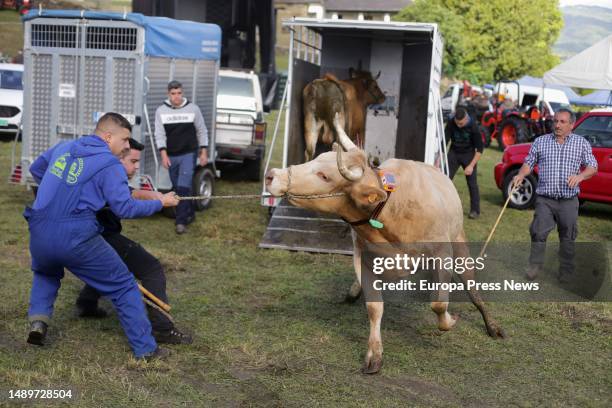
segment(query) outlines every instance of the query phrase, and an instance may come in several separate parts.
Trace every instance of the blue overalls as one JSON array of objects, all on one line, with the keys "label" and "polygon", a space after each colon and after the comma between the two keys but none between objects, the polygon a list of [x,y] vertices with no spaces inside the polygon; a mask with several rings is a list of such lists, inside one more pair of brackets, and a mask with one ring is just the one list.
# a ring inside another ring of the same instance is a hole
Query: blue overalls
[{"label": "blue overalls", "polygon": [[[140,357],[155,350],[157,346],[151,332],[151,328],[140,293],[134,278],[113,248],[101,237],[94,211],[77,209],[84,186],[99,172],[112,165],[116,165],[118,161],[110,152],[86,157],[76,157],[70,154],[72,142],[56,148],[50,158],[48,168],[40,185],[37,200],[32,208],[27,207],[24,216],[29,223],[33,278],[28,316],[30,321],[40,320],[47,323],[52,316],[54,303],[66,268],[87,284],[112,301],[135,356]],[[42,193],[45,197],[39,200]]]}]

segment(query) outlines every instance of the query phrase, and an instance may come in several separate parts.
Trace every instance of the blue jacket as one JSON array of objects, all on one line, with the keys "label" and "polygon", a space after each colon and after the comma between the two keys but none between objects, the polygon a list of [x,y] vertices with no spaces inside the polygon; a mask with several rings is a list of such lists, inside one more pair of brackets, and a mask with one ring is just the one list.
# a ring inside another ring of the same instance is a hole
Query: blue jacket
[{"label": "blue jacket", "polygon": [[[54,197],[58,185],[64,181],[55,173],[61,173],[65,170],[74,171],[75,180],[83,183],[76,211],[81,212],[96,212],[107,205],[119,218],[134,218],[148,216],[162,209],[162,203],[158,200],[136,200],[132,198],[128,185],[128,179],[124,167],[120,162],[111,152],[108,146],[102,139],[95,135],[88,135],[73,141],[60,143],[44,153],[31,165],[30,171],[35,180],[39,185],[37,196],[32,208],[36,210],[45,208]],[[69,155],[77,159],[79,165],[72,169],[64,169],[66,162],[64,158]]]}]

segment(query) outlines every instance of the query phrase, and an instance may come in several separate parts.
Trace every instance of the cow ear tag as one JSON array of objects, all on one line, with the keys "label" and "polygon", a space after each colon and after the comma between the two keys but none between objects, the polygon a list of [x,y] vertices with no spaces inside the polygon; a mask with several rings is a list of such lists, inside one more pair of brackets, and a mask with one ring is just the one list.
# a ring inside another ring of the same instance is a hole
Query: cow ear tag
[{"label": "cow ear tag", "polygon": [[373,228],[380,229],[382,229],[384,226],[384,224],[379,221],[375,219],[371,219],[370,218],[369,223]]}]

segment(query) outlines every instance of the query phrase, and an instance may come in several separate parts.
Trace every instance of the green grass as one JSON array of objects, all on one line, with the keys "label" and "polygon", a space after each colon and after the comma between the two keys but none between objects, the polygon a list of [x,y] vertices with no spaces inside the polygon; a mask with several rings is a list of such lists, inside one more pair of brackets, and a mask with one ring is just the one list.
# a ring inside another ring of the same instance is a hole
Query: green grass
[{"label": "green grass", "polygon": [[[386,362],[380,375],[367,377],[358,373],[367,344],[368,324],[363,302],[350,305],[339,303],[352,280],[350,257],[335,255],[317,255],[256,248],[265,228],[268,213],[256,200],[222,201],[200,215],[185,236],[175,236],[172,221],[159,215],[141,220],[124,222],[126,235],[136,240],[161,259],[166,269],[170,299],[178,325],[196,333],[193,346],[172,346],[173,355],[165,362],[145,365],[130,359],[130,352],[115,315],[101,321],[76,319],[73,303],[82,284],[68,272],[63,282],[49,334],[49,344],[41,349],[25,345],[27,307],[30,283],[27,223],[19,216],[32,195],[21,187],[0,182],[0,269],[2,276],[0,292],[0,390],[20,388],[72,388],[78,391],[77,405],[85,407],[150,406],[502,406],[609,406],[612,310],[608,303],[497,303],[489,306],[510,337],[498,342],[487,337],[479,315],[469,303],[451,304],[451,311],[462,317],[454,330],[441,335],[437,330],[434,315],[427,304],[386,305],[382,331]],[[492,167],[501,154],[488,148],[479,167],[483,214],[478,221],[465,220],[470,240],[484,240],[503,202],[492,178]],[[612,206],[586,204],[579,221],[581,241],[612,241]],[[497,231],[495,241],[528,241],[527,229],[533,212],[508,210]],[[218,181],[217,194],[251,194],[260,192],[260,183]],[[10,162],[10,143],[0,143],[0,167],[7,175]],[[468,202],[465,181],[460,172],[455,181],[465,206]],[[270,135],[274,127],[274,114],[268,117]],[[273,159],[278,165],[281,155],[277,147]]]},{"label": "green grass", "polygon": [[23,25],[17,12],[13,10],[0,10],[0,30],[1,34],[0,47],[0,53],[6,56],[13,57],[17,55],[18,51],[23,48]]}]

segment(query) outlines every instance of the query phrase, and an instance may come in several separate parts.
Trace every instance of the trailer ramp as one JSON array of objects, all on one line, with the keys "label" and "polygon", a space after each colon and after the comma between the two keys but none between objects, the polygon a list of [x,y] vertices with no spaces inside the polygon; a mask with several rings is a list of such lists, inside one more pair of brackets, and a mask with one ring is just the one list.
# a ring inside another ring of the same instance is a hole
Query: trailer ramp
[{"label": "trailer ramp", "polygon": [[341,219],[335,216],[302,209],[289,204],[287,200],[283,199],[280,204],[276,207],[259,247],[271,249],[280,249],[320,253],[331,253],[353,255],[353,247],[350,226]]}]

